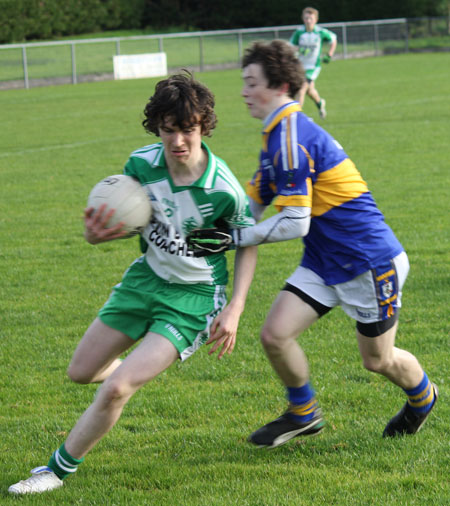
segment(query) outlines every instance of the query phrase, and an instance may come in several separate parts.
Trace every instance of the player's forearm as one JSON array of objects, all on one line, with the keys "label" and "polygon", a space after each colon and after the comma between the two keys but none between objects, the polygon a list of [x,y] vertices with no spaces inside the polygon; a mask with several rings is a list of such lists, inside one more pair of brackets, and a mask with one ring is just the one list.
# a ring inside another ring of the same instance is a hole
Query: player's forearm
[{"label": "player's forearm", "polygon": [[305,236],[309,232],[310,218],[310,208],[306,207],[289,207],[284,208],[280,213],[256,224],[255,226],[243,229],[233,231],[233,236],[235,236],[235,243],[242,247],[267,243],[279,242]]},{"label": "player's forearm", "polygon": [[330,50],[329,48],[328,54],[330,57],[330,59],[333,55],[336,49],[337,45],[337,39],[333,41],[332,41],[330,45]]},{"label": "player's forearm", "polygon": [[257,246],[249,246],[251,247],[238,248],[235,254],[233,291],[229,306],[231,306],[240,313],[243,312],[247,296],[253,277],[256,266],[257,258]]}]

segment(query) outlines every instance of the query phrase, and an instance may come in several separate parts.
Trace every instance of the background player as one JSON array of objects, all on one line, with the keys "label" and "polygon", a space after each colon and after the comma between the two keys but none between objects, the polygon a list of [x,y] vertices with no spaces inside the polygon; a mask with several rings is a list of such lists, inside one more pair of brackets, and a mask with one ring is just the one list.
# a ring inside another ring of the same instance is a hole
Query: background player
[{"label": "background player", "polygon": [[[273,304],[262,330],[262,344],[275,371],[285,386],[289,405],[285,413],[252,434],[249,441],[259,446],[276,447],[296,436],[315,434],[323,428],[324,421],[311,384],[307,359],[296,340],[297,336],[338,304],[356,323],[356,336],[364,367],[373,372],[381,374],[403,389],[407,396],[407,402],[385,427],[383,437],[415,433],[422,426],[435,403],[438,392],[412,354],[394,346],[401,300],[401,290],[409,269],[407,255],[377,207],[361,175],[338,142],[301,112],[299,104],[292,99],[303,84],[304,74],[293,47],[281,40],[268,43],[256,43],[246,50],[242,63],[244,84],[242,94],[251,115],[264,121],[260,166],[248,187],[252,212],[258,222],[267,205],[273,203],[281,212],[250,228],[232,232],[221,242],[217,231],[200,230],[192,232],[188,240],[196,249],[254,245],[303,237],[305,247],[301,264],[291,276]],[[216,238],[215,244],[206,245],[208,237]]]},{"label": "background player", "polygon": [[[225,287],[227,280],[226,260],[223,252],[206,258],[194,258],[185,241],[186,233],[194,227],[212,226],[216,220],[221,220],[233,229],[253,225],[245,193],[224,161],[214,155],[202,141],[202,135],[210,135],[216,124],[213,94],[203,85],[184,73],[159,82],[145,109],[144,128],[161,137],[161,142],[135,151],[126,164],[124,172],[140,181],[152,200],[153,213],[151,222],[142,234],[145,253],[130,266],[77,347],[68,370],[69,377],[78,383],[104,382],[93,402],[80,418],[62,446],[53,453],[47,466],[34,469],[31,477],[11,486],[9,492],[17,494],[40,492],[61,487],[65,477],[75,472],[85,456],[116,423],[126,403],[136,391],[179,359],[185,360],[206,341],[213,344],[210,354],[219,349],[219,358],[233,350],[239,321],[253,274],[256,261],[256,248],[239,249],[236,253],[233,295],[226,307]],[[105,213],[103,205],[96,214],[91,207],[85,210],[85,236],[88,242],[94,244],[123,237],[121,225],[105,228],[111,213]],[[137,342],[137,347],[121,362],[118,357]]]},{"label": "background player", "polygon": [[[337,38],[334,33],[316,24],[319,18],[319,11],[311,7],[306,7],[302,13],[302,18],[304,25],[294,32],[290,39],[291,44],[297,47],[299,52],[299,58],[306,72],[306,80],[303,84],[297,96],[299,103],[303,107],[306,92],[319,109],[319,114],[321,118],[326,118],[326,103],[325,99],[321,98],[315,84],[321,70],[321,62],[329,63],[336,49],[337,43]],[[330,43],[328,52],[322,57],[322,49],[324,41]]]}]

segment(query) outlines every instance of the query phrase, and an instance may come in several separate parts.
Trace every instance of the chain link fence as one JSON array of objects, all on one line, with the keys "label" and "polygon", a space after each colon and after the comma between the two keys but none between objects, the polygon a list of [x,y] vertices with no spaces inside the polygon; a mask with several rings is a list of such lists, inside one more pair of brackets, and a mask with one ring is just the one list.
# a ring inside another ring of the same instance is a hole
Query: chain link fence
[{"label": "chain link fence", "polygon": [[[182,68],[198,71],[233,68],[238,68],[244,49],[255,40],[269,40],[275,38],[288,40],[298,25],[262,28],[195,32],[90,39],[83,39],[46,42],[0,45],[0,89],[23,88],[54,84],[62,84],[114,79],[113,66],[113,56],[162,52],[166,53],[169,72]],[[320,24],[336,33],[338,40],[338,47],[335,55],[335,59],[374,56],[388,53],[409,51],[409,38],[418,34],[428,34],[447,29],[444,17],[437,20],[430,19],[425,23],[404,18],[395,19],[339,23],[326,23]]]}]

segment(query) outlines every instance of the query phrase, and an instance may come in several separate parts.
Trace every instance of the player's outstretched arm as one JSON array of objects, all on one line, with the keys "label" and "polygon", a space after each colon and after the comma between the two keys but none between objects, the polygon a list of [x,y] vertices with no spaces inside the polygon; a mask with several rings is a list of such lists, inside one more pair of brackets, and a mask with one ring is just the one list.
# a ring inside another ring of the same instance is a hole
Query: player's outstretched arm
[{"label": "player's outstretched arm", "polygon": [[106,213],[106,204],[103,204],[95,213],[94,208],[89,207],[84,210],[84,215],[85,229],[84,236],[87,242],[91,244],[95,244],[125,237],[128,233],[123,228],[124,223],[120,222],[115,226],[108,228],[106,226],[109,220],[114,213],[114,210],[110,210]]},{"label": "player's outstretched arm", "polygon": [[195,229],[187,235],[187,241],[195,256],[202,256],[209,255],[236,248],[283,241],[306,236],[309,230],[311,211],[310,207],[302,207],[288,206],[282,208],[281,212],[248,228],[231,230],[223,228]]},{"label": "player's outstretched arm", "polygon": [[221,359],[225,353],[231,354],[235,346],[237,333],[240,317],[244,309],[246,299],[253,277],[256,265],[257,255],[257,247],[253,246],[249,247],[236,249],[234,270],[233,293],[230,302],[216,318],[212,324],[210,337],[206,344],[213,344],[208,353],[212,354],[219,350],[218,358]]}]

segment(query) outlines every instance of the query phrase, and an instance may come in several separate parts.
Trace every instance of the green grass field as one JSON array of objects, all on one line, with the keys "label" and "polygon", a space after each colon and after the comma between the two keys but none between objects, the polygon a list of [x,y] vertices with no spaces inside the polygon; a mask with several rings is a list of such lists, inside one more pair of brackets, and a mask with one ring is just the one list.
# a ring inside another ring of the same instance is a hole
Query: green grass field
[{"label": "green grass field", "polygon": [[[265,358],[259,339],[259,330],[275,296],[301,257],[301,240],[259,247],[259,261],[234,353],[220,361],[202,349],[184,364],[178,364],[138,392],[111,433],[89,454],[76,476],[68,479],[63,489],[39,496],[17,498],[7,495],[8,485],[27,477],[30,469],[46,462],[95,395],[96,386],[71,384],[65,373],[75,346],[130,262],[139,254],[136,239],[91,246],[83,240],[82,212],[92,185],[107,175],[120,172],[130,152],[154,140],[143,133],[141,112],[154,87],[156,79],[83,84],[0,92],[0,185],[0,428],[1,504],[170,505],[206,506],[215,505],[442,505],[450,503],[449,471],[450,461],[448,386],[449,374],[449,165],[448,146],[449,104],[448,54],[425,54],[334,62],[324,69],[317,86],[328,102],[329,117],[322,123],[339,140],[364,176],[381,210],[408,252],[411,268],[405,288],[397,345],[415,354],[440,390],[440,401],[423,430],[415,436],[391,441],[380,438],[385,424],[404,402],[403,393],[383,378],[365,371],[359,358],[353,324],[338,308],[302,336],[301,343],[310,359],[312,380],[327,421],[326,429],[316,438],[294,441],[274,451],[259,451],[245,442],[249,433],[285,410],[284,392]],[[241,87],[239,70],[197,74],[216,94],[219,124],[208,145],[232,167],[243,184],[250,178],[257,165],[261,123],[249,117],[239,96]],[[319,122],[315,107],[307,101],[304,111]]]}]

